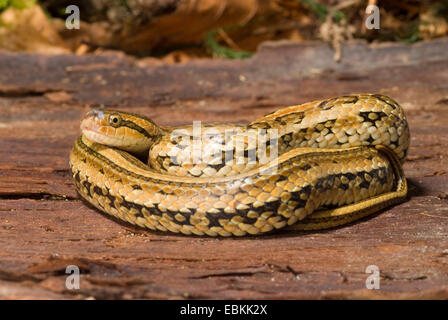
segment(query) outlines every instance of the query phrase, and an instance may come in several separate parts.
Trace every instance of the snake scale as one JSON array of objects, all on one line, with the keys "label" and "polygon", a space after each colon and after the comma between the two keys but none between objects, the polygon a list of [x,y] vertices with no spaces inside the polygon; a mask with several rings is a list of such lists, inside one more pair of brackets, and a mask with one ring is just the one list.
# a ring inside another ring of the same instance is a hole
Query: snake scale
[{"label": "snake scale", "polygon": [[358,94],[302,104],[281,109],[246,125],[221,124],[174,127],[160,127],[144,116],[111,110],[91,110],[81,122],[82,135],[76,140],[70,156],[70,165],[76,187],[81,196],[100,210],[128,222],[154,230],[167,231],[189,235],[238,236],[261,234],[284,228],[296,230],[318,230],[346,224],[404,200],[407,193],[407,185],[401,166],[405,159],[410,140],[408,125],[402,108],[388,96],[371,94]]}]

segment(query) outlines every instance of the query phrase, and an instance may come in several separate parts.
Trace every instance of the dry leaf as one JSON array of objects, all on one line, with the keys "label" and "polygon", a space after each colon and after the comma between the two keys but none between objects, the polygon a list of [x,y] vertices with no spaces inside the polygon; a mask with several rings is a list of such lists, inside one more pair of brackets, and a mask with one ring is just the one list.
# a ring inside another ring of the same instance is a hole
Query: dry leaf
[{"label": "dry leaf", "polygon": [[29,8],[23,9],[16,9],[11,7],[0,14],[0,47],[12,51],[16,51],[33,52],[49,54],[61,54],[71,52],[65,44],[56,29],[47,18],[39,5],[36,5]]}]

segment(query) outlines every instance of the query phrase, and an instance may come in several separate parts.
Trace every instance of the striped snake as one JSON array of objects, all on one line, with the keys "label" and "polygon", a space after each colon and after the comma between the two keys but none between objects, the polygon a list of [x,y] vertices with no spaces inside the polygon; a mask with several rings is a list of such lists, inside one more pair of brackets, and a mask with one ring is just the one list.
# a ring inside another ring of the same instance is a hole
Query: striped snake
[{"label": "striped snake", "polygon": [[130,223],[156,230],[187,234],[217,236],[239,236],[264,233],[283,228],[295,230],[318,230],[346,224],[404,200],[407,193],[407,185],[401,166],[405,159],[410,140],[408,125],[402,109],[395,101],[383,95],[362,94],[329,99],[284,108],[246,125],[221,124],[174,127],[160,127],[148,118],[136,114],[107,110],[91,110],[81,122],[82,135],[76,140],[70,156],[70,165],[76,187],[81,196],[100,210]]}]

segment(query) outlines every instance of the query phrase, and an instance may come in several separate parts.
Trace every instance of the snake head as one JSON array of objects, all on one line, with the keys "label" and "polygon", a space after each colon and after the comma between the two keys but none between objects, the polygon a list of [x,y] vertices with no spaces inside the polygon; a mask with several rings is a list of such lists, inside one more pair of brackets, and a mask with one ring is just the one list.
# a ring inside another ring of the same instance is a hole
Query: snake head
[{"label": "snake head", "polygon": [[159,139],[162,134],[162,129],[156,125],[153,121],[145,117],[129,113],[112,110],[107,110],[95,109],[88,112],[83,119],[80,126],[83,135],[94,142],[117,148],[128,152],[140,154],[147,153],[150,147],[155,141]]}]

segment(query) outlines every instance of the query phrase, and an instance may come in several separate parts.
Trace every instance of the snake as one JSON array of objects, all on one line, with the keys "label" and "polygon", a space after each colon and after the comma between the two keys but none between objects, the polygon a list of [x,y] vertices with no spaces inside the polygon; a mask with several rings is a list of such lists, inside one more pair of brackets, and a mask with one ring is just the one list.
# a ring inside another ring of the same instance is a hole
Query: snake
[{"label": "snake", "polygon": [[410,143],[409,127],[402,107],[390,97],[377,94],[354,94],[285,107],[247,124],[197,124],[174,127],[163,127],[144,116],[122,111],[97,109],[90,110],[81,122],[81,134],[75,142],[70,155],[70,167],[76,189],[82,198],[101,211],[132,224],[153,230],[201,236],[238,236],[267,234],[281,229],[294,230],[318,230],[342,226],[405,200],[407,195],[407,183],[402,168]]}]

